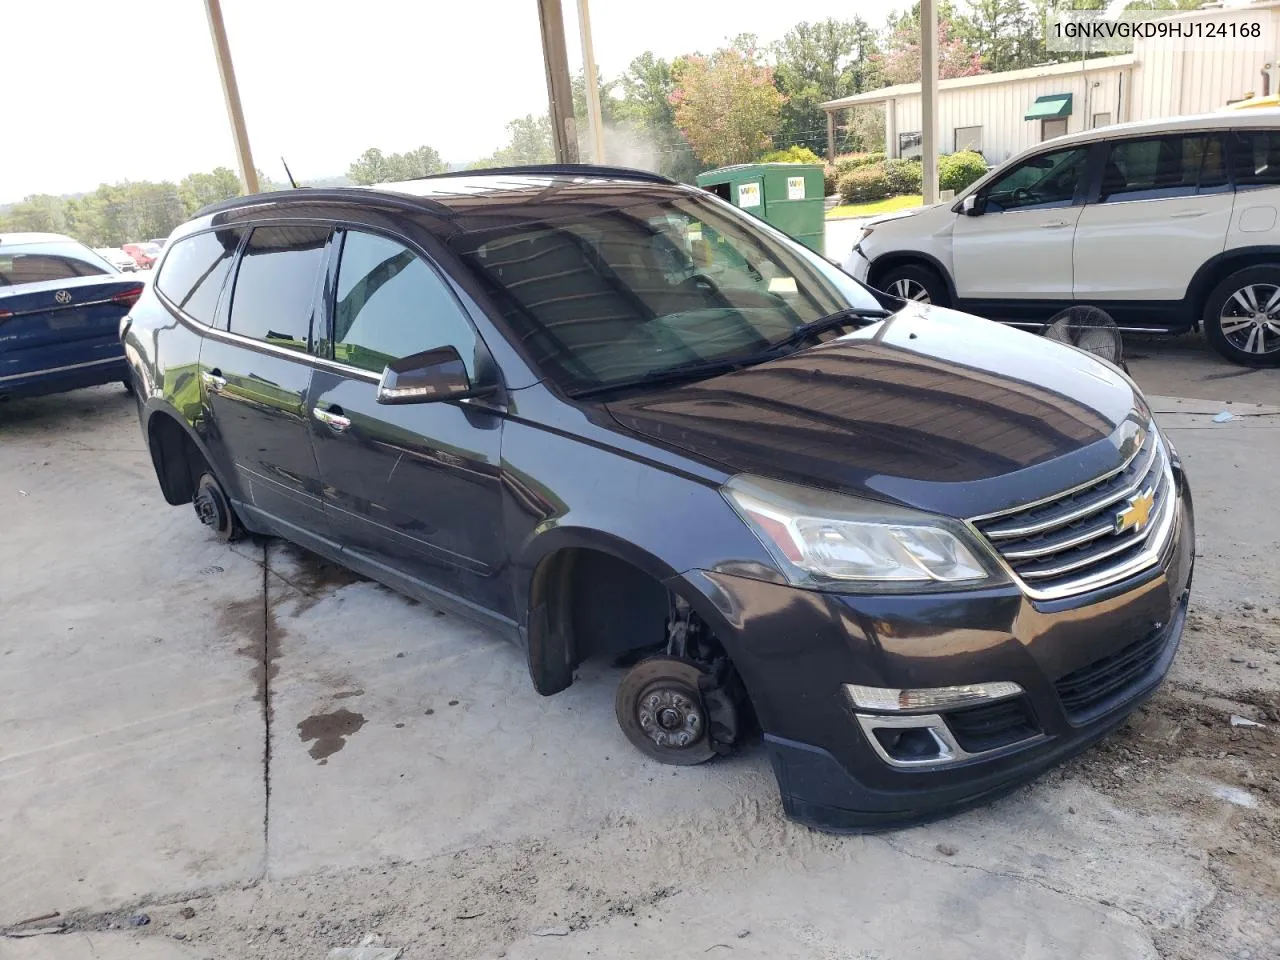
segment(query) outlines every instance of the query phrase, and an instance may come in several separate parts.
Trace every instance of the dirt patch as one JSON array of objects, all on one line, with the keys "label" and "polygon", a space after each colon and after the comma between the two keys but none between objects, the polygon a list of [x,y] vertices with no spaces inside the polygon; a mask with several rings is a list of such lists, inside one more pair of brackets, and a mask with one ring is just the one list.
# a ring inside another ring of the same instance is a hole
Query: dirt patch
[{"label": "dirt patch", "polygon": [[308,752],[310,756],[323,764],[327,763],[327,758],[342,749],[346,744],[347,739],[362,728],[366,723],[364,715],[343,708],[330,713],[313,715],[300,722],[297,726],[302,743],[313,742]]}]

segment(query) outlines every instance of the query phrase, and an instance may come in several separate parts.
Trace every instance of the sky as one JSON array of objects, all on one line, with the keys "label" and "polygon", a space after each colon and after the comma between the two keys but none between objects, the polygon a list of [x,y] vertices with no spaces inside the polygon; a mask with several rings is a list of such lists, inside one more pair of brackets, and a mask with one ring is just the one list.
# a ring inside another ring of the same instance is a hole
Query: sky
[{"label": "sky", "polygon": [[[369,146],[396,153],[428,143],[448,161],[463,162],[486,156],[505,143],[506,121],[547,109],[536,0],[221,0],[256,167],[283,182],[282,155],[297,179],[339,175]],[[115,3],[98,0],[0,0],[0,61],[11,92],[0,118],[0,204],[32,194],[91,191],[104,181],[179,179],[191,172],[236,164],[203,0],[155,0]],[[907,6],[907,0],[769,0],[591,0],[590,13],[597,65],[608,79],[622,72],[633,57],[648,49],[664,57],[714,49],[739,32],[754,32],[770,43],[798,22],[857,14],[878,27],[890,10]],[[562,0],[571,70],[582,66],[576,0]]]}]

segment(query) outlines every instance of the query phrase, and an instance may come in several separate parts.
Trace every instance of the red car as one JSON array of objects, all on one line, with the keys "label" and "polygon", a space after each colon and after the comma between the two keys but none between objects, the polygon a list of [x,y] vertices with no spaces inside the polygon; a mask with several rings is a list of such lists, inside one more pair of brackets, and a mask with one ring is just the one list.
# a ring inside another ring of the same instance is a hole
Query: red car
[{"label": "red car", "polygon": [[122,245],[121,249],[133,258],[139,269],[151,269],[161,252],[158,244],[150,242],[132,243]]}]

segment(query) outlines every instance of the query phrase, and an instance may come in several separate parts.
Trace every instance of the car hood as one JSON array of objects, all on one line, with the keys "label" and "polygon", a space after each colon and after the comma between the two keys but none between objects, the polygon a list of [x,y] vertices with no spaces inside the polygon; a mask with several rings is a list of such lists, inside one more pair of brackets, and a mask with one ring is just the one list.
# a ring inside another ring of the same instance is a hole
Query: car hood
[{"label": "car hood", "polygon": [[1070,347],[968,315],[936,307],[909,307],[880,323],[785,357],[702,381],[663,388],[606,404],[611,417],[626,429],[668,448],[677,448],[733,473],[751,473],[892,501],[951,516],[974,517],[1059,493],[1118,467],[1150,415],[1142,398],[1118,369]]}]

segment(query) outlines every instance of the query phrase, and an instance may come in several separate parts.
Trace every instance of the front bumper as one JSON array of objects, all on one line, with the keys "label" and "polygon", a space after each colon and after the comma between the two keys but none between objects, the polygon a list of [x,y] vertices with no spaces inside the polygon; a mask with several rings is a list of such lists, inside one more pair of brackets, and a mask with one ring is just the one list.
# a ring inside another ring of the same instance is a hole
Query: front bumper
[{"label": "front bumper", "polygon": [[[1154,692],[1169,669],[1183,631],[1193,565],[1194,521],[1189,490],[1182,484],[1176,524],[1157,565],[1119,584],[1060,601],[1034,601],[1013,586],[961,593],[906,596],[858,596],[821,593],[720,572],[692,571],[682,578],[684,587],[700,595],[695,605],[720,636],[748,690],[763,731],[787,814],[804,823],[829,830],[865,830],[900,826],[945,815],[1009,790],[1111,731]],[[988,713],[941,714],[970,747],[953,762],[932,766],[894,766],[864,731],[867,715],[853,706],[844,684],[886,688],[926,688],[1014,682],[1025,692]],[[1008,713],[1016,702],[1018,717],[1011,728]]]},{"label": "front bumper", "polygon": [[859,248],[855,246],[844,263],[843,270],[862,283],[868,283],[870,262]]}]

